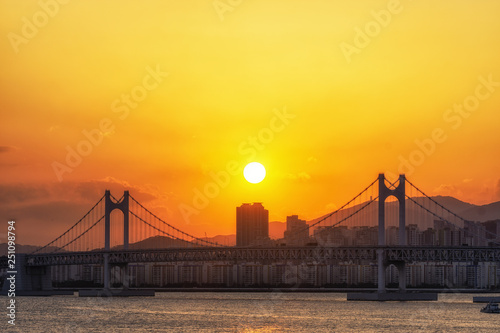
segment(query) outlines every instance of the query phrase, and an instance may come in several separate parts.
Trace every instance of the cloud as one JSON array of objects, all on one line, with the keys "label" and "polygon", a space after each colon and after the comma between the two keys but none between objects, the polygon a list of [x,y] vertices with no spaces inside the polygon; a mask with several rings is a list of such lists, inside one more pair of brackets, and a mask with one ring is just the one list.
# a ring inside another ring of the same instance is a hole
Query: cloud
[{"label": "cloud", "polygon": [[325,207],[326,211],[331,212],[332,212],[338,209],[338,206],[334,203],[330,203],[332,202],[328,203]]},{"label": "cloud", "polygon": [[288,173],[284,175],[284,178],[289,179],[302,181],[306,181],[311,179],[311,177],[308,173],[304,172],[300,172],[296,174]]},{"label": "cloud", "polygon": [[85,204],[96,203],[104,194],[105,190],[110,190],[112,195],[118,198],[122,196],[124,191],[128,190],[133,197],[138,201],[142,203],[155,203],[170,201],[171,194],[162,192],[158,186],[148,184],[139,186],[131,184],[125,180],[121,180],[111,177],[106,178],[80,182],[45,183],[31,184],[29,185],[21,183],[0,184],[0,205],[9,208],[20,206],[26,206],[38,204],[44,204],[52,202],[71,202]]},{"label": "cloud", "polygon": [[474,180],[472,179],[463,179],[463,183],[468,183]]},{"label": "cloud", "polygon": [[58,125],[52,125],[52,127],[51,125],[47,131],[50,133],[60,130],[62,128]]},{"label": "cloud", "polygon": [[450,196],[455,197],[463,195],[463,192],[454,185],[452,184],[441,184],[439,187],[435,188],[433,192],[436,194],[434,195]]},{"label": "cloud", "polygon": [[9,146],[0,146],[0,153],[7,153],[18,149],[17,147]]},{"label": "cloud", "polygon": [[81,182],[48,183],[28,184],[17,183],[0,185],[0,220],[5,221],[12,219],[16,221],[19,228],[19,243],[26,244],[42,245],[50,241],[56,236],[62,233],[84,215],[104,194],[105,189],[109,189],[116,198],[120,198],[125,190],[129,190],[132,197],[157,215],[168,220],[172,220],[173,212],[170,208],[172,194],[162,192],[158,186],[148,184],[139,186],[134,185],[124,180],[109,177],[105,178]]},{"label": "cloud", "polygon": [[[104,190],[109,189],[115,195],[121,197],[124,190],[128,189],[133,190],[144,199],[143,195],[144,193],[126,182],[116,180],[112,178],[108,178],[100,180],[95,180],[80,182],[46,183],[28,184],[18,183],[4,184],[0,185],[0,203],[10,207],[19,205],[23,206],[53,202],[65,202],[90,203],[98,200],[104,194]],[[145,198],[151,201],[151,195]]]}]

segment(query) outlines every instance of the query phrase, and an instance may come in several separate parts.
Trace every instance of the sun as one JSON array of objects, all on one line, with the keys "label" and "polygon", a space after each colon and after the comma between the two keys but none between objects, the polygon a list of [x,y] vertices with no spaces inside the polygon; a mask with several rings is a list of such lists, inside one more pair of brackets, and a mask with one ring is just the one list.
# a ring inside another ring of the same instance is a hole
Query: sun
[{"label": "sun", "polygon": [[246,180],[251,183],[255,184],[259,183],[264,179],[266,175],[266,171],[263,165],[257,162],[251,162],[245,166],[243,173]]}]

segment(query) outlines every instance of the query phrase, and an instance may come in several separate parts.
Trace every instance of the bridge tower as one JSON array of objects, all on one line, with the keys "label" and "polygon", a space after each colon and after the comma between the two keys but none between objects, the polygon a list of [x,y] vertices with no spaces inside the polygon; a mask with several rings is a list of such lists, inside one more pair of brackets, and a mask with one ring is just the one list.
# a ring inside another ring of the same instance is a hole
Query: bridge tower
[{"label": "bridge tower", "polygon": [[[127,250],[129,246],[129,191],[125,191],[121,201],[117,202],[113,202],[111,199],[111,194],[109,190],[105,190],[105,251],[110,251],[110,236],[111,214],[116,208],[123,213],[124,218],[123,227],[124,232],[123,245],[124,250]],[[110,289],[110,276],[109,253],[104,253],[104,289]],[[123,287],[128,289],[128,281],[127,264],[121,265],[120,266],[121,275],[123,280]]]},{"label": "bridge tower", "polygon": [[[388,197],[393,196],[399,201],[399,246],[406,246],[406,225],[405,194],[405,185],[406,181],[404,173],[399,176],[399,185],[395,188],[391,189],[386,186],[385,180],[385,176],[382,172],[378,177],[379,189],[378,225],[378,246],[387,246],[385,236],[385,202]],[[386,286],[385,271],[388,263],[384,262],[383,252],[382,248],[377,250],[378,270],[378,292],[384,294]],[[399,286],[400,292],[404,292],[406,289],[406,275],[405,262],[395,263],[395,265],[398,269],[399,281]]]}]

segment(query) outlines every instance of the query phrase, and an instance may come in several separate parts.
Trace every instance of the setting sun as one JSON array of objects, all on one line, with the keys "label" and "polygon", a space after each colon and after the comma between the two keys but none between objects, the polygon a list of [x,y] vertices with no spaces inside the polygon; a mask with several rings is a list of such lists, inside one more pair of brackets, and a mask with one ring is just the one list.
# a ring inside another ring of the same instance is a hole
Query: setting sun
[{"label": "setting sun", "polygon": [[257,162],[252,162],[245,166],[244,171],[243,171],[245,179],[249,182],[254,184],[259,183],[264,179],[266,175],[266,171],[264,166],[261,164]]}]

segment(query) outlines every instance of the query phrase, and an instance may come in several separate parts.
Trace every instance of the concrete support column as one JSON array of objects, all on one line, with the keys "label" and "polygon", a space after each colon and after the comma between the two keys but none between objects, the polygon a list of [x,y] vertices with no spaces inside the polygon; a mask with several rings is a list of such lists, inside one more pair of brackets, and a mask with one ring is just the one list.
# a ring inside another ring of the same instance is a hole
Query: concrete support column
[{"label": "concrete support column", "polygon": [[109,290],[110,288],[110,272],[109,259],[109,255],[110,254],[107,253],[103,254],[104,258],[104,289]]},{"label": "concrete support column", "polygon": [[398,273],[399,287],[399,291],[402,292],[406,292],[406,264],[404,263],[402,263],[397,265]]},{"label": "concrete support column", "polygon": [[123,289],[129,289],[129,279],[128,268],[128,264],[126,264],[120,267],[121,278],[122,280]]},{"label": "concrete support column", "polygon": [[399,176],[399,184],[396,190],[399,203],[399,246],[403,246],[407,245],[406,234],[406,221],[405,214],[406,209],[405,201],[406,203],[405,187],[406,179],[404,174]]},{"label": "concrete support column", "polygon": [[386,246],[385,237],[385,201],[387,197],[386,190],[387,192],[387,188],[385,185],[385,178],[384,174],[379,174],[378,183],[379,183],[379,187],[378,220],[378,246]]},{"label": "concrete support column", "polygon": [[386,280],[385,271],[384,256],[383,249],[377,249],[377,253],[378,271],[378,293],[385,293],[386,291]]}]

